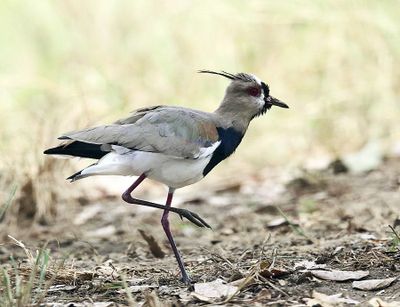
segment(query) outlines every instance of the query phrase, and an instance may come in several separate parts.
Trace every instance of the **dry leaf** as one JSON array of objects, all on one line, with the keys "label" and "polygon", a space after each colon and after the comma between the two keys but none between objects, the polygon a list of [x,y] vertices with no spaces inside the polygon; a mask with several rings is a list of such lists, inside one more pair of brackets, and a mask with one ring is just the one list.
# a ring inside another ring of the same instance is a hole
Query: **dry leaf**
[{"label": "dry leaf", "polygon": [[281,218],[277,218],[269,222],[266,226],[267,228],[272,229],[282,226],[288,225],[288,222],[286,218],[280,217]]},{"label": "dry leaf", "polygon": [[347,155],[344,159],[344,163],[352,173],[361,173],[373,170],[377,168],[383,161],[383,157],[382,144],[376,141],[370,141],[359,151],[352,154]]},{"label": "dry leaf", "polygon": [[162,307],[167,305],[163,302],[161,302],[159,298],[155,292],[153,292],[151,293],[146,295],[144,304],[143,305],[143,306],[150,307]]},{"label": "dry leaf", "polygon": [[352,287],[356,289],[369,291],[370,290],[378,290],[386,288],[390,286],[394,281],[398,279],[398,276],[393,278],[379,279],[375,279],[359,281],[355,281],[352,283]]},{"label": "dry leaf", "polygon": [[279,279],[278,282],[280,286],[285,286],[289,283],[288,282],[282,279]]},{"label": "dry leaf", "polygon": [[382,301],[382,299],[374,297],[367,302],[373,307],[396,307],[400,306],[400,301],[398,301],[386,302]]},{"label": "dry leaf", "polygon": [[336,247],[334,251],[333,251],[331,255],[333,256],[338,254],[339,253],[343,250],[344,250],[344,246],[339,246],[337,247]]},{"label": "dry leaf", "polygon": [[103,227],[90,231],[89,231],[85,234],[89,237],[104,238],[109,238],[116,233],[116,229],[115,226],[111,225],[110,225]]},{"label": "dry leaf", "polygon": [[210,298],[215,298],[228,297],[232,295],[237,291],[238,287],[229,284],[225,284],[222,279],[217,279],[211,282],[201,283],[196,283],[194,286],[194,291],[192,295],[202,301],[208,302]]},{"label": "dry leaf", "polygon": [[314,291],[313,290],[312,298],[306,298],[304,299],[308,307],[309,306],[343,306],[343,304],[359,304],[359,301],[354,300],[350,298],[346,298],[342,297],[342,293],[340,293],[332,295],[328,295]]},{"label": "dry leaf", "polygon": [[265,289],[265,288],[263,289],[258,293],[256,298],[255,301],[268,300],[270,300],[272,297],[272,293],[270,289]]},{"label": "dry leaf", "polygon": [[49,288],[47,292],[52,293],[50,292],[65,291],[71,291],[76,289],[76,286],[70,285],[54,285]]},{"label": "dry leaf", "polygon": [[81,212],[76,216],[73,222],[76,225],[82,225],[86,223],[86,222],[94,217],[103,210],[104,210],[104,206],[101,206],[103,205],[96,203],[98,204],[91,205],[83,208]]},{"label": "dry leaf", "polygon": [[375,240],[377,239],[375,235],[367,233],[362,233],[358,236],[363,240]]},{"label": "dry leaf", "polygon": [[238,286],[240,288],[244,288],[242,287],[247,286],[254,282],[254,277],[248,276],[246,277],[244,277],[231,282],[230,285],[234,286]]},{"label": "dry leaf", "polygon": [[230,228],[224,228],[220,231],[221,235],[223,235],[228,236],[233,234],[235,233],[234,229]]},{"label": "dry leaf", "polygon": [[[69,302],[65,304],[61,303],[51,304],[51,306],[65,307],[65,306],[84,307],[88,306],[88,302],[80,303],[73,302]],[[97,307],[109,307],[114,306],[116,305],[112,302],[90,302],[90,306]]]},{"label": "dry leaf", "polygon": [[268,269],[263,269],[259,271],[259,275],[260,275],[265,278],[277,278],[285,276],[289,274],[289,272],[283,269],[270,269],[266,268]]},{"label": "dry leaf", "polygon": [[338,281],[357,280],[361,279],[369,275],[369,271],[350,271],[330,270],[331,271],[323,270],[311,270],[312,275],[315,277],[326,280]]},{"label": "dry leaf", "polygon": [[162,250],[158,243],[154,238],[152,235],[147,235],[144,230],[138,229],[139,232],[145,241],[146,241],[153,256],[157,258],[163,258],[165,257],[165,253]]},{"label": "dry leaf", "polygon": [[192,197],[194,198],[190,198],[183,201],[183,204],[193,204],[198,205],[206,202],[206,201],[204,197]]},{"label": "dry leaf", "polygon": [[214,193],[218,194],[222,193],[231,192],[236,192],[240,191],[242,184],[241,182],[232,182],[230,183],[223,185],[225,186],[217,187],[214,191]]},{"label": "dry leaf", "polygon": [[193,292],[192,291],[191,296],[202,302],[211,303],[213,302],[213,298],[208,297],[195,292]]},{"label": "dry leaf", "polygon": [[313,261],[303,260],[302,261],[295,263],[294,268],[295,269],[301,268],[305,268],[306,270],[317,269],[322,269],[326,267],[326,264],[317,264]]},{"label": "dry leaf", "polygon": [[[128,288],[131,293],[134,293],[143,292],[143,290],[151,289],[153,288],[157,288],[157,286],[155,285],[136,285],[132,286],[129,286]],[[118,290],[117,293],[126,293],[126,289],[120,289],[122,290]]]},{"label": "dry leaf", "polygon": [[107,260],[101,265],[96,267],[95,269],[96,273],[100,276],[107,276],[111,278],[115,278],[119,276],[118,272],[117,272],[115,267],[113,265],[111,260]]}]

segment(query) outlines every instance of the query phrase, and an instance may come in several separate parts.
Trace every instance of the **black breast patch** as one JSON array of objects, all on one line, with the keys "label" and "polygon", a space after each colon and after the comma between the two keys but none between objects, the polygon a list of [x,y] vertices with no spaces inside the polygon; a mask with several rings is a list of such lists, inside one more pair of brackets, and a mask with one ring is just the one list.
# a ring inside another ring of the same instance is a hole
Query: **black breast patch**
[{"label": "black breast patch", "polygon": [[209,162],[203,171],[203,176],[206,176],[215,166],[228,157],[234,152],[240,143],[243,137],[243,133],[238,131],[231,127],[226,129],[217,126],[218,137],[221,142],[217,148],[214,152]]}]

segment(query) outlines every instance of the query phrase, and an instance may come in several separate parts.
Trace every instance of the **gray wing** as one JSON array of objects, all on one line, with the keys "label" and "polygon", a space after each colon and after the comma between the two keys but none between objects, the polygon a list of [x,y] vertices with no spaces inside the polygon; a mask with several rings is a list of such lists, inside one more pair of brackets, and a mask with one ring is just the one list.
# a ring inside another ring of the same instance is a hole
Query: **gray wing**
[{"label": "gray wing", "polygon": [[92,144],[111,145],[118,145],[130,149],[151,152],[156,152],[178,157],[196,159],[208,148],[218,142],[218,134],[217,129],[211,114],[203,113],[188,109],[171,107],[160,107],[139,110],[127,118],[110,125],[101,126],[65,134],[59,139],[68,139]]}]

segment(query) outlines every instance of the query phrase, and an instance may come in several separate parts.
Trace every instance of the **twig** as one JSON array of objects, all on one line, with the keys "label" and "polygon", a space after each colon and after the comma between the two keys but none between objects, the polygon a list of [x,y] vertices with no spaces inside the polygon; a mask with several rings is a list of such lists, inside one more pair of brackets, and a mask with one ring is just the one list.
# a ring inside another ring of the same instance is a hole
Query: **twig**
[{"label": "twig", "polygon": [[262,280],[266,283],[271,287],[285,296],[289,296],[289,294],[282,290],[278,287],[276,286],[265,278],[261,276],[260,277],[265,280]]},{"label": "twig", "polygon": [[257,275],[257,265],[253,267],[249,274],[244,280],[238,287],[236,291],[231,295],[221,302],[217,303],[219,305],[225,304],[231,301],[237,294],[241,292],[241,290],[250,284],[255,280],[255,276]]},{"label": "twig", "polygon": [[389,225],[388,226],[399,241],[400,241],[400,236],[396,231],[393,226]]},{"label": "twig", "polygon": [[290,228],[298,234],[302,236],[308,240],[312,242],[314,241],[308,236],[305,233],[302,229],[302,228],[295,224],[290,221],[287,215],[283,212],[279,206],[276,206],[277,209],[282,216],[288,224]]}]

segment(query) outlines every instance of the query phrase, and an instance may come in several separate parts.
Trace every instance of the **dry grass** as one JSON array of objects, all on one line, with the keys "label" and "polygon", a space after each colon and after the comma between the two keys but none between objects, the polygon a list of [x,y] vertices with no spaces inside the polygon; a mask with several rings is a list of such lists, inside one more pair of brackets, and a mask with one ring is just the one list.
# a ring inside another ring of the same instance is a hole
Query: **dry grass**
[{"label": "dry grass", "polygon": [[63,198],[61,183],[68,173],[63,162],[44,159],[42,149],[55,144],[55,138],[62,132],[101,122],[110,122],[137,107],[156,104],[176,104],[213,111],[222,95],[227,80],[195,74],[196,69],[222,69],[233,72],[246,71],[255,73],[270,84],[273,94],[290,104],[290,111],[272,110],[267,116],[254,122],[236,157],[219,168],[219,174],[249,173],[272,164],[300,165],[310,157],[332,157],[357,149],[371,139],[378,139],[387,151],[400,136],[400,109],[398,104],[400,73],[396,68],[400,66],[400,5],[398,1],[285,1],[205,1],[199,2],[173,1],[46,1],[30,6],[23,1],[1,1],[0,6],[0,149],[0,193],[4,200],[16,184],[15,204],[7,218],[8,226],[16,224],[16,215],[47,223],[56,212],[55,204],[59,205]]},{"label": "dry grass", "polygon": [[1,272],[0,293],[0,302],[1,306],[11,307],[12,306],[27,306],[37,302],[38,306],[45,296],[49,287],[53,280],[51,277],[46,283],[45,280],[49,265],[50,256],[49,251],[45,248],[38,250],[34,256],[30,250],[21,242],[12,237],[10,237],[14,242],[15,244],[23,249],[27,258],[27,265],[21,267],[11,256],[11,266],[2,268]]}]

